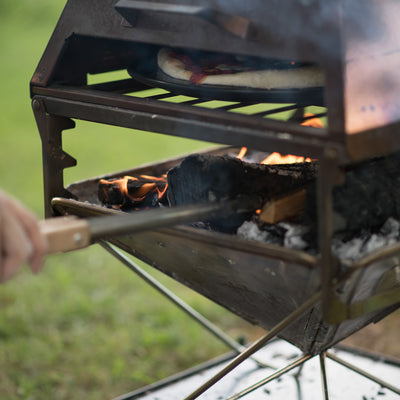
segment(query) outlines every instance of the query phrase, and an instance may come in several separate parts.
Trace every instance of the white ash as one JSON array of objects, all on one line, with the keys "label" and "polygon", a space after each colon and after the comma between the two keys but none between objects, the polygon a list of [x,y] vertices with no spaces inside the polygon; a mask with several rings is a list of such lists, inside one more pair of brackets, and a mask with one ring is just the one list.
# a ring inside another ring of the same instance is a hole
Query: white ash
[{"label": "white ash", "polygon": [[257,224],[251,221],[245,221],[238,229],[237,234],[239,237],[250,240],[261,242],[266,242],[270,243],[271,241],[271,235],[268,231],[264,231],[259,228]]},{"label": "white ash", "polygon": [[286,231],[284,238],[284,246],[290,248],[298,250],[305,250],[308,246],[307,242],[302,237],[310,230],[303,225],[283,222],[276,225],[283,227]]},{"label": "white ash", "polygon": [[[332,253],[345,265],[351,265],[354,261],[363,257],[381,248],[394,244],[400,240],[400,222],[393,218],[389,218],[377,233],[365,232],[349,240],[344,240],[342,235],[338,234],[334,235],[332,242]],[[282,245],[285,247],[300,250],[309,250],[309,245],[303,236],[308,232],[308,228],[302,225],[293,223],[283,222],[273,225],[274,229],[270,230],[260,229],[256,222],[252,221],[245,221],[238,230],[237,235],[243,239]]]},{"label": "white ash", "polygon": [[250,221],[246,221],[238,228],[237,235],[240,237],[248,240],[252,240],[262,242],[266,242],[272,244],[279,244],[289,248],[300,250],[307,249],[308,245],[302,236],[309,230],[307,228],[301,225],[292,223],[284,223],[284,222],[276,224],[272,230],[264,229],[260,229],[256,222]]},{"label": "white ash", "polygon": [[375,251],[396,243],[400,237],[400,222],[397,220],[391,217],[385,223],[377,233],[367,234],[357,237],[345,242],[339,237],[334,237],[332,241],[332,252],[346,265],[351,265],[354,261]]}]

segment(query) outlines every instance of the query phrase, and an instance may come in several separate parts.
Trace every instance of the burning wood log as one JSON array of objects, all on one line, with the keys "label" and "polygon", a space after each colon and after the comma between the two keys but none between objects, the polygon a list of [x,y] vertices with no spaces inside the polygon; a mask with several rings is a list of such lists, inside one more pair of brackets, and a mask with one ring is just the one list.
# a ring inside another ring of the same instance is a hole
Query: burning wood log
[{"label": "burning wood log", "polygon": [[168,199],[171,205],[185,204],[234,198],[240,195],[260,196],[264,199],[269,199],[301,188],[315,180],[318,169],[318,163],[314,162],[274,165],[247,163],[235,158],[227,156],[215,156],[195,154],[185,158],[180,165],[171,169],[167,174],[168,188]]},{"label": "burning wood log", "polygon": [[[240,197],[246,201],[250,200],[261,205],[270,200],[304,187],[314,182],[318,169],[318,163],[314,162],[288,164],[280,165],[270,165],[247,163],[235,158],[227,156],[215,156],[194,154],[184,159],[180,165],[170,170],[167,175],[168,185],[168,199],[171,206],[233,199]],[[207,221],[213,228],[225,232],[233,232],[245,220],[251,217],[254,210],[248,212],[240,213],[232,218],[219,220]]]}]

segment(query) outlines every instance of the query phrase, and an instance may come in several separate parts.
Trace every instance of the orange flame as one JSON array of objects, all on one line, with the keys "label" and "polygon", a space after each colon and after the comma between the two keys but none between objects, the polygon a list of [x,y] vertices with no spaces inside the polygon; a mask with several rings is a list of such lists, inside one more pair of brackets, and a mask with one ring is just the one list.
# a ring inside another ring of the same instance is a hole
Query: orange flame
[{"label": "orange flame", "polygon": [[307,158],[300,156],[291,155],[289,154],[285,155],[281,155],[281,154],[277,152],[273,152],[266,158],[260,163],[263,164],[267,164],[271,165],[282,164],[301,163],[302,162],[311,162],[311,159],[307,157]]},{"label": "orange flame", "polygon": [[315,114],[310,113],[305,113],[304,116],[308,118],[300,124],[303,126],[310,126],[316,128],[323,128],[324,126],[320,118],[315,118],[317,117],[311,118]]},{"label": "orange flame", "polygon": [[155,190],[156,190],[158,194],[158,198],[161,199],[164,195],[166,192],[168,187],[167,180],[167,176],[168,175],[164,174],[160,177],[156,177],[147,175],[140,175],[140,178],[149,180],[153,182],[154,184]]},{"label": "orange flame", "polygon": [[[307,158],[300,156],[290,155],[292,154],[282,155],[277,152],[273,152],[260,163],[263,164],[267,164],[271,165],[278,164],[285,164],[306,162],[310,162],[313,160],[307,156]],[[314,114],[310,113],[305,113],[304,115],[307,119],[300,124],[303,126],[310,126],[316,128],[323,128],[323,124],[320,118],[314,117],[313,118]],[[242,147],[237,156],[236,157],[241,160],[243,159],[247,152],[247,147]]]},{"label": "orange flame", "polygon": [[242,147],[240,151],[236,157],[237,158],[241,160],[242,160],[245,155],[246,155],[247,151],[247,147]]},{"label": "orange flame", "polygon": [[[140,203],[150,195],[157,193],[158,198],[160,201],[165,194],[168,186],[166,177],[166,173],[160,177],[156,177],[147,175],[141,175],[137,177],[131,176],[125,176],[122,178],[112,180],[100,179],[99,182],[99,186],[103,202],[110,204],[117,207],[121,207],[127,200],[136,203]],[[121,204],[117,204],[117,200],[120,201]]]}]

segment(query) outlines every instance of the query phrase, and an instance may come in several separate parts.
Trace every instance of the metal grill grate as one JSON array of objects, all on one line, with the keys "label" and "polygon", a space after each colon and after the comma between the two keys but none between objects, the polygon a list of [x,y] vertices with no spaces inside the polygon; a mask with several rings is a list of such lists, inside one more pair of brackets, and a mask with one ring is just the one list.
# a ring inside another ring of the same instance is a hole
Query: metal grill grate
[{"label": "metal grill grate", "polygon": [[[321,106],[309,104],[285,103],[277,103],[253,101],[231,101],[217,100],[206,98],[194,97],[175,93],[166,89],[149,87],[138,89],[140,90],[130,91],[130,84],[132,80],[123,80],[87,86],[91,89],[108,91],[127,95],[135,98],[146,99],[153,101],[161,101],[172,104],[188,106],[194,106],[204,108],[210,110],[225,111],[247,116],[272,119],[273,120],[291,120],[299,124],[311,118],[320,118],[326,127],[328,123],[327,118],[327,108]],[[120,86],[125,84],[127,87]]]}]

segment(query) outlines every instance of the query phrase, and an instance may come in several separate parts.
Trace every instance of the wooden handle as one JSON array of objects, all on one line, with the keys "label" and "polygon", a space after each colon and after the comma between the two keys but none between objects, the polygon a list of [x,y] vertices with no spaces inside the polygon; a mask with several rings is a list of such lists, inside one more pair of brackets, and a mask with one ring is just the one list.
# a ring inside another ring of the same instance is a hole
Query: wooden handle
[{"label": "wooden handle", "polygon": [[115,215],[110,215],[86,219],[80,219],[74,216],[51,218],[40,222],[40,229],[47,238],[49,245],[49,249],[48,253],[65,252],[85,248],[97,240],[117,236],[128,234],[133,234],[165,227],[169,227],[200,220],[205,217],[209,217],[226,214],[230,215],[236,211],[236,206],[233,202],[228,204],[213,203],[184,205],[171,208],[162,208],[150,210],[146,210],[133,214],[126,213]]},{"label": "wooden handle", "polygon": [[91,244],[90,228],[87,220],[81,219],[74,217],[57,217],[55,218],[47,219],[39,222],[40,229],[47,239],[49,245],[48,254],[51,254],[61,252],[66,252],[81,249],[87,247]]},{"label": "wooden handle", "polygon": [[[129,234],[136,234],[145,231],[174,226],[211,218],[226,218],[243,211],[254,210],[259,207],[258,200],[239,198],[228,202],[214,202],[190,204],[142,211],[135,213],[124,213],[85,219],[79,219],[73,216],[67,217],[59,217],[46,220],[40,222],[41,230],[48,240],[49,244],[49,253],[72,251],[86,247],[97,240]],[[63,200],[63,204],[75,204],[77,201]],[[58,207],[62,206],[61,201],[57,199]]]}]

